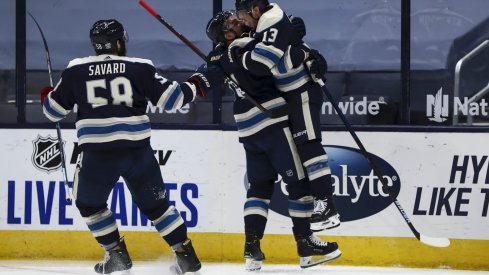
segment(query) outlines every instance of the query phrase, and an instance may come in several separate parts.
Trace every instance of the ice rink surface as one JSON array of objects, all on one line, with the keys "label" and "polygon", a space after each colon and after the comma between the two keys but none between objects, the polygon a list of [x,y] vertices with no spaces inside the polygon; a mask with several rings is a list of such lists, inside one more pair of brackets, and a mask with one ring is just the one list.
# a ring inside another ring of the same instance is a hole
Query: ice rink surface
[{"label": "ice rink surface", "polygon": [[[385,275],[389,274],[404,275],[414,275],[489,275],[489,271],[469,271],[442,269],[423,269],[401,268],[367,267],[360,267],[325,265],[318,266],[307,269],[300,269],[298,265],[264,265],[261,271],[257,272],[245,272],[243,264],[213,263],[204,263],[202,269],[194,274],[205,275],[249,275],[253,274],[272,275],[287,275],[298,274],[317,275],[321,274],[334,275]],[[96,274],[93,270],[94,262],[56,261],[0,261],[0,275],[40,275],[53,274],[57,275],[82,274]],[[132,271],[132,275],[170,275],[169,267],[170,263],[141,262],[135,261]]]}]

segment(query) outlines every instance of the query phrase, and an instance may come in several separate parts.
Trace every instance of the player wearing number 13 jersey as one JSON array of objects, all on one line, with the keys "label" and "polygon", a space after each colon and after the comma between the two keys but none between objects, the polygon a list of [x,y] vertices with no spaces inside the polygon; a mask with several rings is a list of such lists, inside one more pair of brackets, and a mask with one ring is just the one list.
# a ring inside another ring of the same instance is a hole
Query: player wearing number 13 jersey
[{"label": "player wearing number 13 jersey", "polygon": [[197,94],[204,95],[206,89],[209,85],[205,76],[199,73],[193,74],[187,81],[180,84],[160,76],[150,60],[125,56],[127,37],[122,25],[114,19],[96,21],[90,31],[90,39],[97,55],[72,60],[62,74],[62,78],[55,87],[48,87],[42,90],[41,95],[44,113],[51,121],[56,122],[64,118],[77,103],[78,107],[76,127],[81,153],[76,168],[73,191],[76,205],[94,237],[107,253],[103,261],[95,265],[95,272],[104,274],[131,269],[132,263],[124,241],[120,236],[114,215],[107,207],[107,200],[111,191],[121,176],[130,190],[132,198],[144,215],[149,218],[160,235],[175,251],[177,261],[173,269],[178,273],[194,272],[200,269],[200,262],[187,235],[187,228],[178,210],[168,202],[159,165],[150,146],[150,121],[145,113],[148,100],[153,104],[169,110],[177,109],[194,100]]}]

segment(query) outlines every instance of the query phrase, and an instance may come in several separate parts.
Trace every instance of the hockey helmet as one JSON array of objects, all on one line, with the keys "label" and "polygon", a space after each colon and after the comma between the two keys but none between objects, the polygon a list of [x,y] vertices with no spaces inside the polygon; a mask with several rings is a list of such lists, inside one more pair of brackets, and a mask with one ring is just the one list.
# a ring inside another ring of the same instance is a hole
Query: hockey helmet
[{"label": "hockey helmet", "polygon": [[222,43],[226,43],[226,40],[224,36],[224,31],[230,31],[231,26],[227,23],[228,18],[236,14],[232,11],[221,11],[214,16],[208,23],[206,27],[206,33],[209,38],[213,43],[217,44]]},{"label": "hockey helmet", "polygon": [[94,23],[90,30],[90,39],[95,51],[99,53],[115,51],[116,49],[116,41],[120,39],[123,43],[128,42],[128,36],[121,23],[114,19],[110,19],[106,20],[100,20]]},{"label": "hockey helmet", "polygon": [[235,5],[236,10],[238,13],[239,16],[239,11],[243,11],[244,10],[250,14],[253,8],[253,7],[257,6],[261,9],[259,10],[263,10],[270,5],[269,1],[267,0],[236,0]]}]

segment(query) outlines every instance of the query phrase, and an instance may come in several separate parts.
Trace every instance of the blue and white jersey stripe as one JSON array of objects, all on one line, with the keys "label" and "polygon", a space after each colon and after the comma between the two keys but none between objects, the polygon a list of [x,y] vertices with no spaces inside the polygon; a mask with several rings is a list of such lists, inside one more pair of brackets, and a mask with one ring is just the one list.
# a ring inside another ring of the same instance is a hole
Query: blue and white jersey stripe
[{"label": "blue and white jersey stripe", "polygon": [[304,85],[308,83],[311,79],[304,65],[300,65],[300,66],[296,68],[291,68],[287,64],[287,59],[291,60],[286,55],[283,62],[278,65],[283,64],[283,65],[272,68],[271,71],[274,76],[276,80],[276,85],[279,90],[283,92],[288,92],[299,88]]},{"label": "blue and white jersey stripe", "polygon": [[[275,118],[270,118],[266,115],[259,109],[256,106],[244,113],[234,115],[234,116],[238,130],[239,137],[247,137],[253,135],[266,128],[277,123],[289,120],[287,115],[281,117]],[[277,98],[263,103],[262,106],[270,110],[286,104],[285,100],[282,98]]]},{"label": "blue and white jersey stripe", "polygon": [[76,122],[77,135],[79,140],[79,144],[94,143],[104,143],[119,140],[124,140],[133,141],[142,140],[150,137],[151,127],[150,121],[146,114],[141,116],[121,117],[116,117],[93,119],[83,119]]},{"label": "blue and white jersey stripe", "polygon": [[266,218],[268,217],[268,212],[270,200],[253,197],[249,197],[245,203],[244,208],[244,215],[245,217],[249,215],[258,215],[262,216]]},{"label": "blue and white jersey stripe", "polygon": [[108,208],[88,217],[84,218],[87,225],[94,237],[99,237],[107,235],[117,230],[117,225],[113,214]]},{"label": "blue and white jersey stripe", "polygon": [[277,48],[272,45],[267,45],[262,43],[258,43],[255,47],[251,53],[251,59],[255,61],[259,62],[265,65],[270,69],[274,67],[278,64],[284,53],[283,51]]},{"label": "blue and white jersey stripe", "polygon": [[331,170],[328,164],[328,158],[327,154],[325,154],[311,159],[305,162],[304,163],[308,176],[310,181],[314,180],[322,176],[329,175],[331,174]]},{"label": "blue and white jersey stripe", "polygon": [[290,217],[303,218],[307,218],[311,217],[312,214],[314,209],[314,201],[312,196],[305,196],[298,200],[290,200],[288,201],[288,205],[289,213]]},{"label": "blue and white jersey stripe", "polygon": [[281,57],[277,65],[278,74],[279,73],[285,73],[293,68],[293,65],[290,53],[291,46],[289,45],[287,50],[285,54]]},{"label": "blue and white jersey stripe", "polygon": [[175,230],[175,229],[184,224],[184,222],[179,213],[175,208],[174,206],[170,206],[164,214],[153,222],[153,223],[155,227],[162,237],[166,236]]},{"label": "blue and white jersey stripe", "polygon": [[[64,118],[70,111],[71,110],[67,110],[60,105],[54,100],[51,97],[52,93],[49,93],[46,97],[43,104],[43,112],[48,119],[53,122],[57,122]],[[61,81],[61,79],[58,84],[58,86]]]},{"label": "blue and white jersey stripe", "polygon": [[[184,98],[184,94],[180,84],[175,81],[173,81],[163,93],[159,99],[157,105],[163,107],[166,111],[170,111],[174,110],[179,109],[183,106]],[[187,85],[194,93],[194,99],[196,91],[195,87],[184,82],[182,85]],[[162,84],[166,82],[166,78]]]}]

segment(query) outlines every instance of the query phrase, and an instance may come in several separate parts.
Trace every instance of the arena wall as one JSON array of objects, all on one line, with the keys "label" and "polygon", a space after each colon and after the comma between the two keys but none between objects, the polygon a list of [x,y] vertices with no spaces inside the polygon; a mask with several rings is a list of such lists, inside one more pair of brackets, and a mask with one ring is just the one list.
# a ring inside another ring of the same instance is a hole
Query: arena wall
[{"label": "arena wall", "polygon": [[[343,253],[342,257],[331,264],[348,265],[396,266],[489,270],[489,264],[485,255],[489,248],[489,220],[487,216],[489,204],[489,151],[485,145],[486,133],[446,133],[362,132],[358,135],[378,166],[390,186],[391,194],[396,197],[417,229],[425,235],[451,238],[451,245],[446,248],[436,248],[425,245],[413,237],[412,233],[347,132],[323,132],[323,144],[330,157],[337,205],[342,218],[341,227],[318,234],[327,241],[337,241]],[[43,129],[0,129],[0,259],[76,259],[99,260],[104,253],[92,237],[73,203],[66,203],[55,130]],[[168,199],[177,207],[186,223],[195,247],[203,261],[226,262],[243,262],[244,227],[242,215],[247,183],[244,153],[235,131],[153,130],[152,145],[166,184]],[[132,256],[135,260],[148,260],[171,257],[170,250],[146,219],[132,203],[129,192],[120,179],[107,203],[114,213]],[[271,207],[263,248],[269,263],[296,263],[298,258],[289,220],[283,203],[286,199],[284,184],[279,179]],[[69,180],[73,178],[78,151],[75,130],[63,130],[63,134]]]}]

